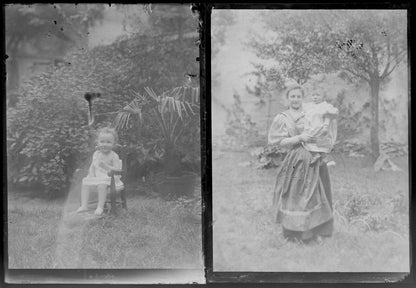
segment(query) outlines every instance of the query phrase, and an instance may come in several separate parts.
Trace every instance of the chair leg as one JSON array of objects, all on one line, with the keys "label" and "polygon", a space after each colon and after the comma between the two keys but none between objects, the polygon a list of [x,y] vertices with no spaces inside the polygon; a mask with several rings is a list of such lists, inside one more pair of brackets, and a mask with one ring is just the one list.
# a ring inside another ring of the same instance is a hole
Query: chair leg
[{"label": "chair leg", "polygon": [[110,193],[111,207],[111,211],[110,209],[111,214],[117,214],[116,207],[116,192],[114,176],[111,177]]},{"label": "chair leg", "polygon": [[122,207],[127,210],[127,206],[126,197],[125,193],[126,193],[125,189],[122,189],[120,192],[120,194],[122,202]]}]

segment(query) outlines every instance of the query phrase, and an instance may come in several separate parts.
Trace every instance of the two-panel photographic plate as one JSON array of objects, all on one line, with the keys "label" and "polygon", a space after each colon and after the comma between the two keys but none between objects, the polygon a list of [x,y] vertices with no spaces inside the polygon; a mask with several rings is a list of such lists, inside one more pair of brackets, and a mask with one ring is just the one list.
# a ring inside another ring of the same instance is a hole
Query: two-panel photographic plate
[{"label": "two-panel photographic plate", "polygon": [[374,283],[399,282],[404,285],[416,284],[413,261],[415,231],[411,192],[411,69],[414,32],[411,4],[398,4],[202,4],[107,4],[101,3],[3,4],[5,49],[4,114],[4,185],[4,276],[7,284],[185,284],[242,283]]}]

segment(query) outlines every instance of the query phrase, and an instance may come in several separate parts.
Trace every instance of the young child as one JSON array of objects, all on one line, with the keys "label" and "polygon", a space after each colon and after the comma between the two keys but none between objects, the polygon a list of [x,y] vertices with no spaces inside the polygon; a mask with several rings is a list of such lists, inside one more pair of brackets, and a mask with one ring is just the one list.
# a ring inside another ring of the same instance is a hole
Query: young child
[{"label": "young child", "polygon": [[[117,141],[117,134],[114,128],[103,128],[99,130],[97,140],[97,150],[94,152],[88,174],[82,181],[81,200],[81,207],[76,211],[79,212],[87,211],[90,190],[95,187],[98,191],[98,204],[94,214],[98,215],[102,215],[107,195],[107,187],[109,187],[111,179],[108,175],[108,171],[115,169],[121,169],[119,156],[113,151]],[[123,188],[123,184],[120,180],[120,176],[115,176],[115,181],[116,189],[118,190]]]},{"label": "young child", "polygon": [[327,155],[332,149],[335,143],[337,131],[337,126],[335,117],[338,115],[339,110],[324,100],[322,94],[316,91],[312,95],[312,102],[304,105],[305,113],[304,132],[316,138],[316,142],[304,143],[303,145],[308,151],[312,152],[313,156],[311,162],[311,164],[317,161],[320,157],[329,165],[334,165],[335,161],[329,161]]}]

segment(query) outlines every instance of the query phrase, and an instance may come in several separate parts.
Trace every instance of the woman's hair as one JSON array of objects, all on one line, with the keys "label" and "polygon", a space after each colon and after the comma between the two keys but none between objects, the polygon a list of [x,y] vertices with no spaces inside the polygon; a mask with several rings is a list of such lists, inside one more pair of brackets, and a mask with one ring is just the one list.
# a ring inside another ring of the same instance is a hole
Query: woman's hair
[{"label": "woman's hair", "polygon": [[102,127],[104,128],[100,128],[97,133],[97,138],[98,138],[100,134],[109,134],[113,135],[115,144],[119,143],[118,142],[118,136],[116,130],[114,128],[106,127]]},{"label": "woman's hair", "polygon": [[302,95],[303,98],[304,96],[304,88],[303,90],[302,86],[295,84],[296,85],[292,85],[288,86],[287,90],[286,91],[286,95],[287,99],[290,92],[291,91],[297,89],[299,89],[301,91]]}]

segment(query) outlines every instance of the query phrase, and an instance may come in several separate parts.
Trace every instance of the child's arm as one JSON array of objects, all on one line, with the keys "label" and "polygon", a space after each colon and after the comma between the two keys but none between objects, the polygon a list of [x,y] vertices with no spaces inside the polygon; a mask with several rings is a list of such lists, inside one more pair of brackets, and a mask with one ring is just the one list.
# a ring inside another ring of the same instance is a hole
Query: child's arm
[{"label": "child's arm", "polygon": [[95,177],[95,163],[97,156],[97,150],[93,155],[91,164],[89,168],[88,176],[93,177]]},{"label": "child's arm", "polygon": [[106,169],[108,171],[115,170],[119,170],[121,169],[120,164],[120,160],[117,154],[115,152],[113,156],[111,159],[110,164],[104,163],[106,162],[101,161],[99,165],[104,169]]},{"label": "child's arm", "polygon": [[339,112],[339,110],[331,104],[327,103],[326,108],[326,113],[324,114],[325,120],[326,122],[326,119],[330,119],[328,121],[328,125],[331,118],[336,118],[338,116]]},{"label": "child's arm", "polygon": [[93,177],[95,177],[95,168],[93,164],[92,162],[89,168],[88,176]]}]

